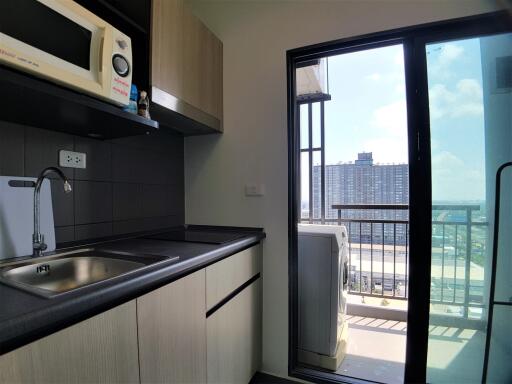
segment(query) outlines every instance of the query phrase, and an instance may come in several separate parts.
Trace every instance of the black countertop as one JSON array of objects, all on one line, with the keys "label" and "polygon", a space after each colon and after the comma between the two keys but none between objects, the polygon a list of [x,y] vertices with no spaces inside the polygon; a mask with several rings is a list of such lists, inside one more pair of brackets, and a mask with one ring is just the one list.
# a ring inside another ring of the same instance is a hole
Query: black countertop
[{"label": "black countertop", "polygon": [[[162,263],[132,274],[86,287],[49,299],[38,296],[0,283],[0,355],[5,353],[126,302],[222,259],[258,243],[266,236],[262,229],[223,227],[202,227],[209,230],[228,231],[244,235],[232,241],[221,244],[213,244],[160,240],[144,238],[133,238],[97,243],[89,247],[94,249],[136,253],[142,256],[147,253],[168,257],[180,256],[177,262]],[[79,248],[89,248],[86,244]]]}]

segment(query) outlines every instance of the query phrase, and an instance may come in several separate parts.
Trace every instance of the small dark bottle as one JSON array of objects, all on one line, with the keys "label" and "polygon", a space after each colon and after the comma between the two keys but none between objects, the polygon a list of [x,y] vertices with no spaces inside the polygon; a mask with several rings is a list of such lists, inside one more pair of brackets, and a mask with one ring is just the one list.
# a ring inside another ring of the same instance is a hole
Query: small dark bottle
[{"label": "small dark bottle", "polygon": [[148,98],[147,93],[146,91],[141,91],[140,94],[140,98],[138,104],[138,114],[143,117],[150,119],[149,108],[149,102]]}]

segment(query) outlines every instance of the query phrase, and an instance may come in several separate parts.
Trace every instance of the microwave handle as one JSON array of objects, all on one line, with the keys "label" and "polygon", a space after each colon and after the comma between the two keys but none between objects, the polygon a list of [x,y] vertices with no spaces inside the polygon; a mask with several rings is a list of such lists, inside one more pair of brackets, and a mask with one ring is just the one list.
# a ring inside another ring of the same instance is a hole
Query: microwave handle
[{"label": "microwave handle", "polygon": [[[110,67],[103,68],[104,65],[107,66],[109,65],[108,60],[109,60],[108,53],[111,48],[110,45],[112,44],[113,38],[112,32],[108,28],[104,28],[100,30],[99,39],[99,45],[98,49],[99,57],[98,61],[99,69],[99,73],[98,73],[101,86],[103,88],[105,87],[110,88],[108,85],[111,79],[110,78],[111,74],[109,70]],[[109,93],[111,91],[107,91],[107,89],[104,89],[105,92]]]},{"label": "microwave handle", "polygon": [[100,40],[99,49],[99,72],[102,72],[103,66],[103,60],[104,42],[104,37],[102,36]]}]

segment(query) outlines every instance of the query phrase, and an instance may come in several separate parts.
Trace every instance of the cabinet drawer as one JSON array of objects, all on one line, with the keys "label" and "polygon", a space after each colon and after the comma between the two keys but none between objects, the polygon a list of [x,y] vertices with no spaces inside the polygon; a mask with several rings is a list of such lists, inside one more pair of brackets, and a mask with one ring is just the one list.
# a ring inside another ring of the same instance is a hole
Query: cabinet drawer
[{"label": "cabinet drawer", "polygon": [[217,311],[207,318],[207,384],[226,384],[249,383],[251,378],[261,365],[261,278],[253,282]]},{"label": "cabinet drawer", "polygon": [[261,271],[261,245],[257,245],[231,256],[211,265],[206,268],[206,302],[207,310],[210,309],[235,290]]}]

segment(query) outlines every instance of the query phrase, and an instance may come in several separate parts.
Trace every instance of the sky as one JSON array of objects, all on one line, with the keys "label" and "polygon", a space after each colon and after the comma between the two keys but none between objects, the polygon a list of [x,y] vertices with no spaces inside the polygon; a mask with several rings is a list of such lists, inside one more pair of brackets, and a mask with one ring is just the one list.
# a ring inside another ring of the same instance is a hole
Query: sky
[{"label": "sky", "polygon": [[[408,163],[407,120],[403,50],[401,44],[335,56],[328,58],[328,83],[332,100],[325,103],[326,164],[355,161],[358,152],[373,152],[374,163]],[[479,39],[469,39],[426,46],[428,70],[432,158],[432,192],[434,201],[464,201],[483,200],[485,196],[484,130],[480,50]],[[320,112],[313,110],[313,117]]]},{"label": "sky", "polygon": [[429,102],[432,162],[432,188],[433,200],[485,200],[485,152],[484,117],[480,39],[476,38],[429,45],[427,48],[427,59],[429,90]]}]

